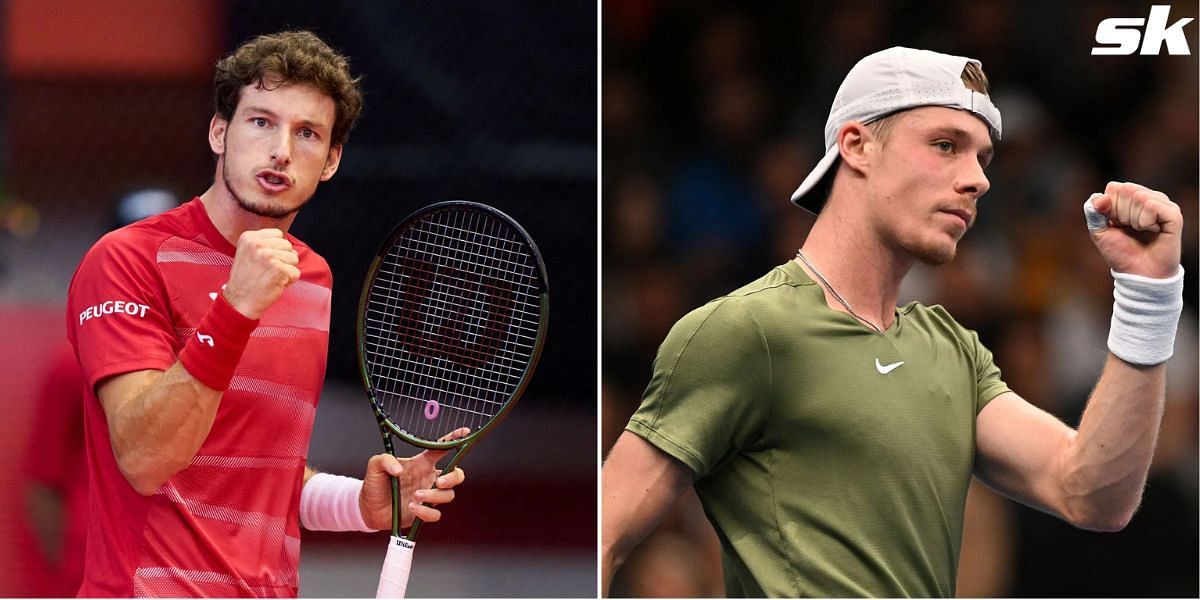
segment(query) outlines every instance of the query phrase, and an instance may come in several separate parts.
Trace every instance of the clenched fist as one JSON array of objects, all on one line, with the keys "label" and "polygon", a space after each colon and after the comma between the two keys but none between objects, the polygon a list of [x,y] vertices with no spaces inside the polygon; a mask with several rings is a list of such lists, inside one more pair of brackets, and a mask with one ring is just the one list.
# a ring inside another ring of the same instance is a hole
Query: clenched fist
[{"label": "clenched fist", "polygon": [[279,229],[270,228],[245,232],[239,237],[229,280],[223,293],[230,305],[247,318],[258,319],[276,301],[287,287],[299,279],[301,273],[297,266],[299,261],[297,252]]},{"label": "clenched fist", "polygon": [[[1180,208],[1163,193],[1132,183],[1109,182],[1103,193],[1093,193],[1085,208],[1093,241],[1112,270],[1116,272],[1160,279],[1172,277],[1177,273],[1181,254],[1182,214]],[[1087,205],[1091,206],[1094,211],[1087,212]]]}]

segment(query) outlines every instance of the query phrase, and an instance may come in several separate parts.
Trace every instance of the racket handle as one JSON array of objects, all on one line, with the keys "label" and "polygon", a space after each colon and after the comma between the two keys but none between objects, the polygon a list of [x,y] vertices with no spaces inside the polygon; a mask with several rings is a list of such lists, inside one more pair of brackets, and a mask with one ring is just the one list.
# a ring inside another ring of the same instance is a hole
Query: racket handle
[{"label": "racket handle", "polygon": [[415,543],[396,536],[391,536],[381,575],[376,598],[404,598],[408,582]]}]

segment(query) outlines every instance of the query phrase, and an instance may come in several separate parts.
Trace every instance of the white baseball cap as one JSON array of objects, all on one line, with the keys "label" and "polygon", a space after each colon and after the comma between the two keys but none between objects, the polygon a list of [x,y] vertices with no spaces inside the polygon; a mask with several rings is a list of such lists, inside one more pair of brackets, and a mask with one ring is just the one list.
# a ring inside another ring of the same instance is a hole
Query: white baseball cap
[{"label": "white baseball cap", "polygon": [[900,47],[893,47],[864,57],[848,72],[835,97],[825,127],[826,153],[791,196],[792,202],[814,213],[819,212],[826,198],[811,193],[831,170],[839,157],[837,134],[844,123],[855,120],[866,124],[900,111],[922,106],[946,106],[970,111],[986,122],[996,139],[1001,137],[1001,115],[987,95],[978,93],[966,87],[961,80],[963,69],[968,62],[980,65],[978,60],[923,50]]}]

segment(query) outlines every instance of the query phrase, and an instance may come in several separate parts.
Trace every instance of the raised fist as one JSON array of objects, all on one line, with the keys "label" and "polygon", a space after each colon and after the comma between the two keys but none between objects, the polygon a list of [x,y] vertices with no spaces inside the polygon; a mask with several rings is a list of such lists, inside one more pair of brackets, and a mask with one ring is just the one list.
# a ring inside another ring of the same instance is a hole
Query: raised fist
[{"label": "raised fist", "polygon": [[270,228],[245,232],[239,237],[229,280],[223,292],[225,299],[239,312],[250,319],[258,319],[278,299],[285,289],[300,277],[298,254],[280,229]]},{"label": "raised fist", "polygon": [[1181,250],[1182,214],[1180,208],[1163,193],[1132,183],[1109,182],[1103,193],[1094,193],[1085,204],[1085,214],[1094,243],[1112,270],[1116,272],[1158,279],[1170,278],[1176,274],[1180,261]]}]

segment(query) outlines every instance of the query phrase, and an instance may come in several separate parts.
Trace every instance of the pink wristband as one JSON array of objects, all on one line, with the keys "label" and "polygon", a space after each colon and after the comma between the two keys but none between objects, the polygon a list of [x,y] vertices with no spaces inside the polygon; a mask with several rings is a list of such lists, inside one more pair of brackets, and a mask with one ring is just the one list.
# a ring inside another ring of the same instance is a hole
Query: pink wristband
[{"label": "pink wristband", "polygon": [[180,355],[180,360],[191,375],[209,388],[224,392],[228,387],[251,334],[258,324],[258,320],[246,318],[228,303],[222,294],[218,294],[207,314],[201,321],[192,337],[186,343]]}]

